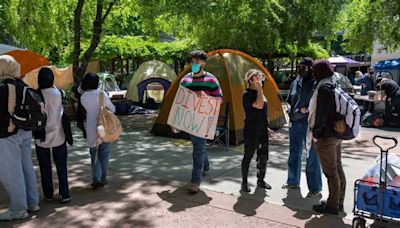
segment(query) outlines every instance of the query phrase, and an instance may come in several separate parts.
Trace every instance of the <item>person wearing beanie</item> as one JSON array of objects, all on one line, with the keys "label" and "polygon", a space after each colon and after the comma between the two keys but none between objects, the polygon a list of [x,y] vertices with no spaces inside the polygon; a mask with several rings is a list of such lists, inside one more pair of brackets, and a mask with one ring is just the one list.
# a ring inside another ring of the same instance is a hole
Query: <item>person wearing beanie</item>
[{"label": "person wearing beanie", "polygon": [[245,76],[245,81],[248,87],[244,93],[242,98],[243,102],[243,107],[245,111],[245,122],[243,131],[244,139],[244,154],[241,166],[242,176],[241,192],[250,192],[251,190],[248,185],[247,179],[248,179],[249,166],[253,157],[255,152],[257,151],[257,187],[265,189],[271,189],[270,185],[264,181],[269,153],[268,146],[269,148],[269,137],[271,132],[269,128],[268,117],[268,104],[266,98],[263,93],[263,91],[265,76],[262,72],[256,69],[250,69]]},{"label": "person wearing beanie", "polygon": [[52,201],[54,196],[54,191],[53,187],[51,158],[52,156],[55,163],[59,182],[59,193],[61,197],[61,203],[67,203],[72,199],[69,191],[67,165],[67,151],[66,138],[62,123],[62,118],[64,110],[62,105],[63,93],[54,86],[54,75],[51,69],[44,67],[39,70],[38,77],[39,93],[41,93],[45,102],[45,108],[47,115],[47,120],[45,128],[42,134],[38,134],[42,137],[36,137],[35,141],[37,158],[39,163],[42,187],[46,202]]},{"label": "person wearing beanie", "polygon": [[[289,108],[288,112],[290,120],[289,136],[290,138],[290,153],[288,161],[288,176],[287,181],[283,188],[299,188],[300,184],[302,157],[302,153],[306,140],[308,125],[309,104],[314,88],[315,82],[313,78],[311,68],[313,64],[313,58],[306,57],[300,62],[299,69],[299,75],[290,87],[287,103]],[[321,197],[322,183],[320,161],[313,147],[312,147],[307,156],[306,167],[306,175],[309,192],[307,197]]]},{"label": "person wearing beanie", "polygon": [[82,105],[86,112],[87,134],[87,139],[91,158],[92,180],[91,186],[95,189],[102,187],[108,183],[107,176],[108,167],[109,161],[109,153],[111,149],[111,143],[107,143],[101,142],[98,137],[97,130],[97,118],[100,112],[100,93],[103,93],[105,106],[107,109],[114,113],[115,111],[115,107],[106,93],[99,88],[99,76],[94,73],[87,73],[84,78],[81,85],[81,89],[84,91],[81,97],[81,101]]},{"label": "person wearing beanie", "polygon": [[309,127],[307,135],[307,150],[311,149],[312,141],[321,163],[322,169],[328,181],[329,195],[327,200],[313,206],[313,210],[319,213],[325,213],[338,215],[339,211],[343,211],[343,206],[345,195],[346,181],[341,160],[341,140],[337,138],[337,133],[335,130],[335,125],[339,120],[336,113],[335,88],[335,83],[333,79],[333,68],[330,62],[326,60],[319,60],[312,67],[313,76],[317,84],[309,105],[309,112],[308,123]]},{"label": "person wearing beanie", "polygon": [[39,198],[36,175],[33,167],[31,143],[32,137],[32,131],[27,131],[16,128],[9,116],[9,112],[13,112],[17,101],[16,92],[16,81],[20,79],[20,65],[12,56],[2,55],[0,58],[0,182],[8,194],[10,202],[9,209],[0,213],[0,221],[5,220],[20,220],[25,219],[29,216],[28,212],[36,212],[40,210],[39,203]]}]

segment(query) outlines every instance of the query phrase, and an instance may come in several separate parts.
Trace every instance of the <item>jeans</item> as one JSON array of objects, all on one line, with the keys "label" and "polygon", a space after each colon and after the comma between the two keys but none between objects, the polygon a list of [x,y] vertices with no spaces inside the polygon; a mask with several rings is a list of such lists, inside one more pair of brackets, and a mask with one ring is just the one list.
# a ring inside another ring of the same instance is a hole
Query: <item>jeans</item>
[{"label": "jeans", "polygon": [[318,154],[320,158],[323,171],[328,181],[329,195],[327,202],[327,206],[335,208],[339,205],[343,205],[345,196],[346,180],[341,160],[341,140],[334,138],[321,138],[315,143],[315,147]]},{"label": "jeans", "polygon": [[191,139],[193,146],[193,163],[192,176],[191,183],[195,183],[200,184],[201,182],[202,172],[209,169],[209,163],[207,149],[207,140],[202,138],[197,137],[192,135]]},{"label": "jeans", "polygon": [[19,130],[17,134],[9,137],[0,139],[0,181],[4,187],[10,198],[10,210],[14,212],[24,211],[27,210],[28,206],[39,205],[39,197],[36,176],[32,161],[32,150],[31,146],[32,136],[32,132],[30,131]]},{"label": "jeans", "polygon": [[52,150],[53,159],[55,163],[58,176],[59,186],[59,193],[63,199],[70,197],[68,182],[67,161],[67,148],[66,143],[64,143],[58,147],[50,148],[43,148],[37,145],[36,146],[36,152],[40,168],[41,179],[44,195],[46,199],[52,199],[54,193],[52,177],[52,172],[51,155],[50,150]]},{"label": "jeans", "polygon": [[107,177],[107,173],[109,162],[109,153],[111,149],[111,143],[101,143],[98,148],[98,150],[94,147],[90,148],[91,161],[92,177],[92,182],[95,183],[102,182],[106,181]]},{"label": "jeans", "polygon": [[[304,146],[306,138],[308,125],[308,121],[300,121],[298,122],[293,122],[289,130],[290,142],[290,153],[288,161],[288,175],[287,184],[292,185],[300,185],[301,170],[302,162],[302,153]],[[306,163],[306,175],[308,187],[309,191],[314,192],[319,192],[322,190],[321,167],[319,158],[313,146],[309,152],[309,154]]]},{"label": "jeans", "polygon": [[269,155],[269,151],[268,149],[269,143],[269,139],[268,130],[260,132],[255,132],[252,130],[248,130],[244,129],[244,144],[245,150],[241,166],[242,176],[242,182],[247,185],[247,180],[249,169],[250,164],[255,152],[257,151],[257,168],[258,170],[257,175],[258,181],[263,181],[265,177],[266,172],[266,168]]}]

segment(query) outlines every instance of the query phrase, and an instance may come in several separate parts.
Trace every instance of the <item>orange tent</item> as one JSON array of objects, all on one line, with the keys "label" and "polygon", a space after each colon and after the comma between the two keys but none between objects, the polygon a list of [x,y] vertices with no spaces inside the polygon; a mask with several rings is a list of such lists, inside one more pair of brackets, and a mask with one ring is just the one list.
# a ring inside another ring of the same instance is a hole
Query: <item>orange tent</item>
[{"label": "orange tent", "polygon": [[[268,115],[271,127],[276,128],[283,126],[286,122],[282,105],[282,100],[278,92],[278,88],[273,78],[266,68],[255,59],[247,54],[240,51],[228,49],[222,49],[209,52],[208,55],[209,56],[205,70],[215,75],[219,81],[224,94],[224,104],[221,110],[221,114],[225,109],[226,103],[230,102],[230,144],[238,145],[243,139],[243,132],[245,115],[242,102],[242,96],[246,88],[246,84],[244,79],[245,73],[249,70],[254,68],[263,72],[267,77],[264,88],[264,93],[268,101]],[[183,76],[190,72],[190,65],[181,72],[177,78],[172,84],[165,97],[158,116],[152,129],[152,133],[162,136],[177,137],[171,131],[167,123],[169,112],[180,82]]]},{"label": "orange tent", "polygon": [[49,61],[45,58],[44,57],[33,52],[29,50],[20,49],[12,46],[1,44],[0,45],[0,55],[8,55],[13,56],[20,65],[21,67],[21,76],[23,76],[29,72],[38,68],[42,66],[49,65]]}]

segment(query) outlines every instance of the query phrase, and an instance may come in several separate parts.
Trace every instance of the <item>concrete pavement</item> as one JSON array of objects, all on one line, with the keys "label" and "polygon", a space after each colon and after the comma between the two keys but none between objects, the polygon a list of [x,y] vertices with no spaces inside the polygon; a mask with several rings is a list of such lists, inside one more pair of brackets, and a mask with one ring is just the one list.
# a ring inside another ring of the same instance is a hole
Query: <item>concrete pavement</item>
[{"label": "concrete pavement", "polygon": [[[104,189],[93,192],[88,186],[90,179],[90,162],[85,140],[81,138],[81,134],[75,131],[75,146],[70,148],[69,161],[70,179],[74,201],[67,205],[60,205],[56,203],[46,204],[42,203],[42,211],[28,221],[0,224],[0,226],[45,227],[51,226],[61,227],[65,225],[80,227],[106,226],[139,227],[201,227],[205,224],[212,227],[237,227],[241,226],[254,227],[261,225],[268,227],[345,227],[351,224],[353,199],[353,182],[362,176],[366,169],[371,166],[379,151],[371,142],[372,135],[379,134],[400,137],[398,132],[363,129],[359,138],[343,144],[343,162],[348,184],[345,211],[341,216],[316,216],[311,211],[311,206],[320,200],[304,198],[307,193],[307,187],[304,174],[302,178],[301,191],[280,189],[286,180],[288,149],[287,127],[274,134],[271,144],[267,173],[267,180],[274,188],[267,192],[254,188],[256,180],[255,160],[250,173],[249,181],[254,192],[243,195],[239,193],[241,178],[240,167],[243,147],[233,147],[228,151],[220,147],[210,147],[209,152],[212,170],[202,186],[203,192],[195,196],[188,195],[184,186],[190,178],[192,163],[190,142],[181,140],[152,136],[149,132],[153,118],[149,116],[123,116],[124,133],[119,141],[114,144],[110,162],[110,184]],[[0,189],[0,210],[7,205],[4,191]],[[324,179],[324,197],[327,197],[327,187]]]}]

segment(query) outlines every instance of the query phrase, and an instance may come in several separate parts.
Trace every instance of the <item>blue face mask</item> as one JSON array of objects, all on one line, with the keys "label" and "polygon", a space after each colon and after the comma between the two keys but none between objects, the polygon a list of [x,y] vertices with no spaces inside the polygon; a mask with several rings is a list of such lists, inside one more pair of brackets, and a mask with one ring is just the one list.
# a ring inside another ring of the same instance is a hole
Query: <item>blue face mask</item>
[{"label": "blue face mask", "polygon": [[201,70],[201,65],[200,64],[192,63],[192,64],[191,68],[193,73],[196,74],[200,72]]}]

